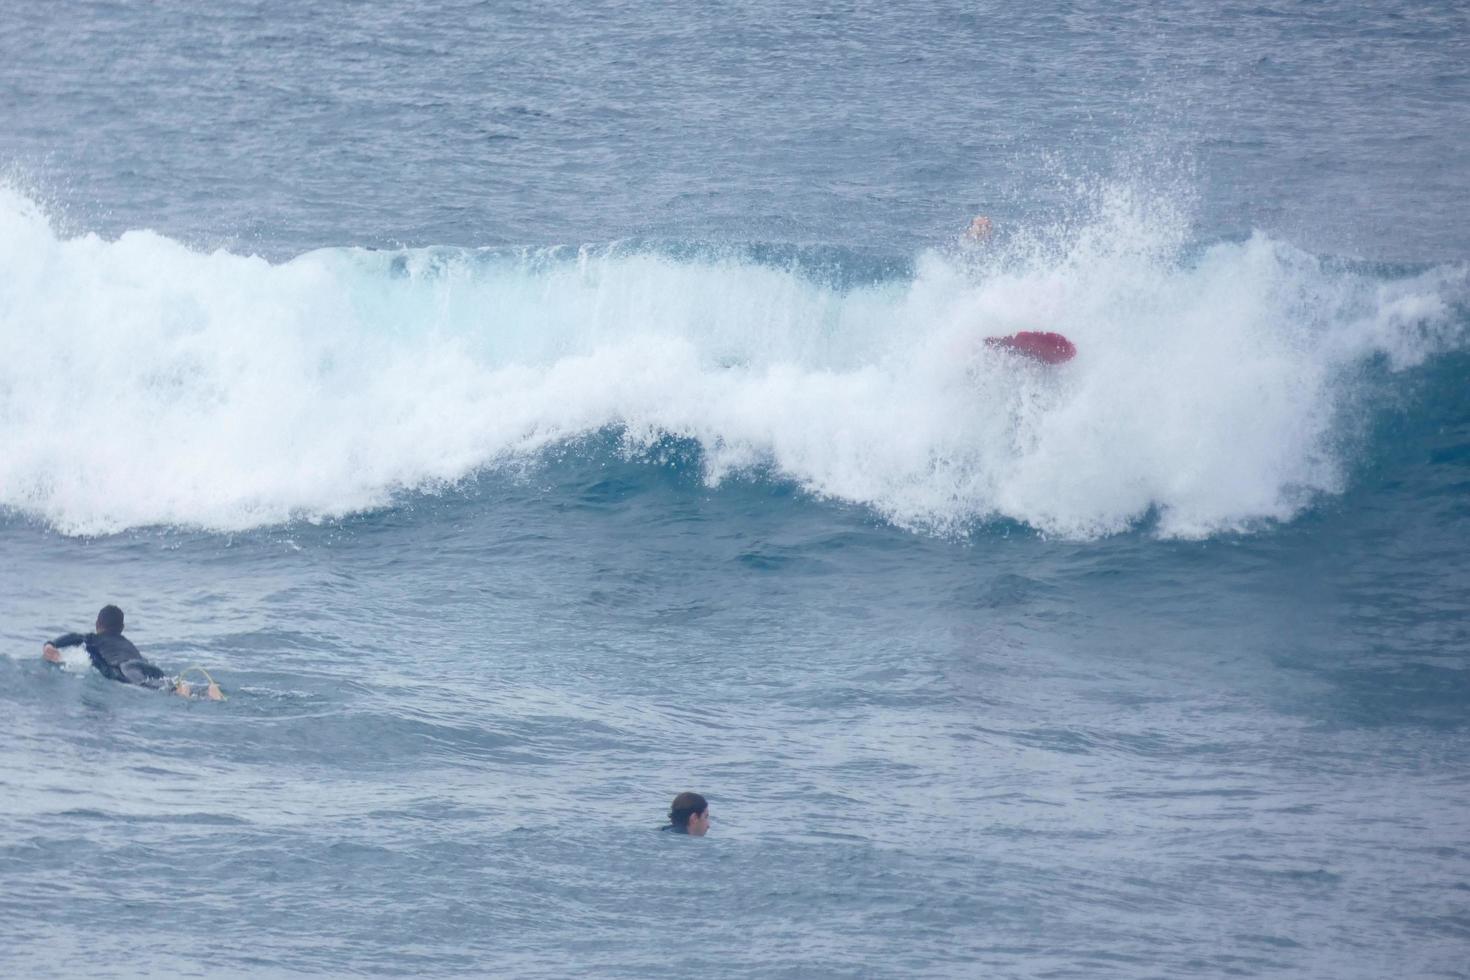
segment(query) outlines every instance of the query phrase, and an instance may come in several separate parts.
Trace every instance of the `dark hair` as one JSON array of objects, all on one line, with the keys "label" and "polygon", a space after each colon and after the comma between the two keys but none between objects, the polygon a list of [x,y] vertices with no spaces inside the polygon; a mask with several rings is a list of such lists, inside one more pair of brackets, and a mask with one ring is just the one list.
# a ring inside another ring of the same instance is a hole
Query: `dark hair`
[{"label": "dark hair", "polygon": [[124,612],[118,607],[110,604],[103,607],[98,613],[96,625],[99,630],[107,632],[120,633],[124,627]]},{"label": "dark hair", "polygon": [[694,792],[682,792],[675,797],[671,806],[669,816],[670,822],[676,830],[687,832],[688,824],[691,817],[704,812],[708,809],[708,803],[702,795]]}]

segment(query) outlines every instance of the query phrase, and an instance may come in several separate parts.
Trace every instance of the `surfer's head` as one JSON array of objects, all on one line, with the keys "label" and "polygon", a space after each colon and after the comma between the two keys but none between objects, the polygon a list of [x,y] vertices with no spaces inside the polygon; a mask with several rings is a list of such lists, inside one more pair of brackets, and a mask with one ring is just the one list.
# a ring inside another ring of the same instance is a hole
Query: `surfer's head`
[{"label": "surfer's head", "polygon": [[124,612],[118,607],[110,604],[103,607],[98,613],[95,626],[97,633],[121,633],[124,627]]},{"label": "surfer's head", "polygon": [[703,836],[708,832],[710,819],[707,800],[701,795],[694,792],[682,792],[675,797],[670,809],[669,817],[672,828],[675,832],[688,834],[692,836]]}]

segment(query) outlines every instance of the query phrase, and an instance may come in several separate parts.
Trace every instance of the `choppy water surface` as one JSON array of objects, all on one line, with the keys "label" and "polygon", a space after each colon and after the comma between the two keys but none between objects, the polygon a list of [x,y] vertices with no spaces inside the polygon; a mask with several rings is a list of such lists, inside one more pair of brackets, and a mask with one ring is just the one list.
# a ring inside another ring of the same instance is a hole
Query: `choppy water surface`
[{"label": "choppy water surface", "polygon": [[[1450,5],[911,9],[483,6],[443,2],[392,8],[75,4],[0,15],[0,546],[0,966],[7,975],[1018,976],[1465,976],[1469,943],[1470,339],[1464,230],[1467,17]],[[39,662],[41,640],[86,626],[107,601],[125,607],[130,638],[166,670],[205,665],[231,696],[220,705],[150,695],[101,680],[74,650],[65,671]],[[1046,370],[983,347],[982,337],[1041,326],[1076,340],[1077,360]],[[703,841],[654,832],[681,789],[710,797],[715,826]],[[994,214],[1000,233],[980,247],[956,241],[976,209]]]}]

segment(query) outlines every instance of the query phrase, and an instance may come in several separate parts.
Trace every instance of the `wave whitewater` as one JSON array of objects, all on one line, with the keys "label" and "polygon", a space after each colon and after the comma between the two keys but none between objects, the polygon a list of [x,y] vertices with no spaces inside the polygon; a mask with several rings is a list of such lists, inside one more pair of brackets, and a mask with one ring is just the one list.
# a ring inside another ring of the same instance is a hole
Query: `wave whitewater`
[{"label": "wave whitewater", "polygon": [[[519,251],[322,249],[279,264],[221,251],[205,254],[151,232],[59,237],[41,206],[11,188],[0,194],[0,507],[75,535],[161,525],[231,531],[381,508],[405,492],[432,492],[491,467],[533,461],[545,451],[611,428],[633,454],[671,436],[699,444],[705,481],[768,473],[821,497],[864,505],[902,527],[949,534],[1000,516],[1057,536],[1089,538],[1125,531],[1150,514],[1163,536],[1200,537],[1290,520],[1322,495],[1341,492],[1360,446],[1370,362],[1399,371],[1466,347],[1465,267],[1373,271],[1321,259],[1259,232],[1246,241],[1190,246],[1178,218],[1112,188],[1086,222],[1012,239],[986,252],[930,251],[883,274],[814,272],[797,251],[779,259],[729,251],[620,246]],[[1072,364],[1050,371],[983,348],[981,337],[1024,329],[1061,330],[1082,351]]]}]

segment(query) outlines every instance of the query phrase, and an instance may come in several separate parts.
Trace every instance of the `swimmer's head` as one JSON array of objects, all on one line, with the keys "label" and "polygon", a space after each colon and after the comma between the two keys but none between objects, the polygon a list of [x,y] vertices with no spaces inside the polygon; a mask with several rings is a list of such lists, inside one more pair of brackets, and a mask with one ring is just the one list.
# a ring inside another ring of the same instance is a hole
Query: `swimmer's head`
[{"label": "swimmer's head", "polygon": [[98,614],[95,626],[97,633],[121,633],[124,627],[124,612],[118,607],[110,604],[103,607]]},{"label": "swimmer's head", "polygon": [[671,806],[669,815],[670,823],[675,831],[693,836],[703,836],[708,832],[710,821],[708,810],[708,803],[702,795],[692,792],[682,792],[675,797]]},{"label": "swimmer's head", "polygon": [[992,236],[993,228],[990,218],[984,215],[977,215],[971,223],[965,234],[966,238],[972,241],[983,241]]}]

